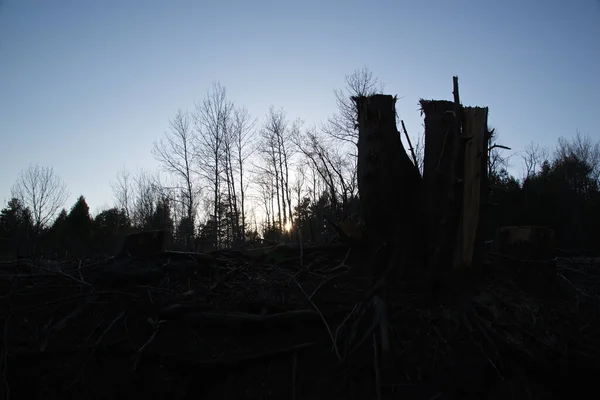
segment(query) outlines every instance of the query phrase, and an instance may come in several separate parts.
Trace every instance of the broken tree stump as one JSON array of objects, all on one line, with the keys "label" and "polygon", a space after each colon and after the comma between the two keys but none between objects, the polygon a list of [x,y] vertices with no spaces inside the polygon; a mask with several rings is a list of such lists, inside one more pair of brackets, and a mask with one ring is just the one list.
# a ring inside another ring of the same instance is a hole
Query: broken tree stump
[{"label": "broken tree stump", "polygon": [[164,251],[165,231],[163,230],[155,230],[153,231],[146,231],[129,234],[125,238],[121,251],[118,256],[121,257],[143,257],[150,256],[162,253]]},{"label": "broken tree stump", "polygon": [[458,224],[460,217],[461,204],[458,190],[461,184],[459,180],[458,172],[461,167],[459,162],[460,134],[456,129],[457,125],[457,119],[455,103],[450,101],[432,101],[420,100],[421,108],[425,116],[425,148],[423,174],[424,188],[425,223],[427,242],[427,270],[434,275],[438,275],[449,269],[453,265],[458,236]]},{"label": "broken tree stump", "polygon": [[487,129],[488,113],[488,108],[474,107],[465,107],[463,113],[464,120],[462,138],[464,145],[463,153],[464,163],[462,181],[463,186],[461,219],[460,224],[461,229],[460,248],[455,266],[470,268],[481,264],[483,253],[483,241],[481,235],[481,220],[483,199],[487,189],[487,151],[489,134]]},{"label": "broken tree stump", "polygon": [[424,200],[426,212],[427,268],[430,274],[441,278],[454,268],[469,269],[481,264],[484,243],[481,237],[481,221],[482,207],[487,183],[487,149],[489,137],[487,126],[488,109],[479,107],[463,107],[459,104],[458,89],[458,81],[455,76],[454,83],[455,101],[420,101],[425,117]]},{"label": "broken tree stump", "polygon": [[[367,97],[363,96],[353,98],[357,106],[359,134],[358,145],[358,187],[365,228],[372,252],[381,251],[381,245],[385,246],[384,254],[374,266],[374,276],[386,271],[391,262],[397,265],[390,268],[403,267],[409,260],[413,260],[419,253],[417,244],[421,242],[419,231],[421,183],[421,177],[416,166],[411,162],[403,146],[396,125],[395,97],[388,95],[375,95]],[[413,254],[403,254],[410,250]]]},{"label": "broken tree stump", "polygon": [[496,252],[512,258],[522,260],[549,260],[555,257],[556,247],[554,230],[550,228],[539,226],[504,226],[497,230],[494,246],[495,253]]}]

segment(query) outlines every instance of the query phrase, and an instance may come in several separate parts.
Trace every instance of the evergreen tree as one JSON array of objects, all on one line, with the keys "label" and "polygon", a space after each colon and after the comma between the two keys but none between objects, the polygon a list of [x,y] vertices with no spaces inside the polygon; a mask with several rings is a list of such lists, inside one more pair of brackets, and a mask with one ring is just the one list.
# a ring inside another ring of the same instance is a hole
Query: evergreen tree
[{"label": "evergreen tree", "polygon": [[93,223],[92,219],[89,212],[89,207],[87,204],[84,196],[80,196],[75,203],[67,216],[67,226],[70,252],[74,255],[82,256],[89,253],[89,249]]},{"label": "evergreen tree", "polygon": [[16,198],[12,198],[8,203],[6,208],[0,210],[0,239],[2,239],[2,252],[10,254],[14,256],[31,256],[32,248],[33,218],[30,210],[26,207]]}]

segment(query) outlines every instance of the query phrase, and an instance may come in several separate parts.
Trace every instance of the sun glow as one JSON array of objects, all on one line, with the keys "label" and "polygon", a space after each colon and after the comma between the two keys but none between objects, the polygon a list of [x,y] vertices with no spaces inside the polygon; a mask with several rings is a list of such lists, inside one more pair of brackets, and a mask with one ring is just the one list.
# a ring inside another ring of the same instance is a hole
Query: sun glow
[{"label": "sun glow", "polygon": [[287,222],[284,226],[284,229],[286,232],[290,232],[291,231],[293,227],[291,222]]}]

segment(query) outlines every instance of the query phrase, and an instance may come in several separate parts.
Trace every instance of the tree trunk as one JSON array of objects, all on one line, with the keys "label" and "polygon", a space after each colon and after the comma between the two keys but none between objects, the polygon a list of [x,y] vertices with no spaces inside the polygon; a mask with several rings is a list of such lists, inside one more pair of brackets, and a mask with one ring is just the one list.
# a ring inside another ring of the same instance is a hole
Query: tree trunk
[{"label": "tree trunk", "polygon": [[[355,97],[358,113],[359,136],[358,145],[358,185],[365,226],[371,250],[377,252],[373,275],[379,275],[384,272],[394,275],[410,263],[412,266],[421,252],[417,249],[422,240],[418,227],[420,216],[421,177],[415,165],[411,162],[402,145],[399,133],[396,128],[395,109],[395,98],[389,95],[375,95],[367,97]],[[383,244],[385,250],[380,249]]]},{"label": "tree trunk", "polygon": [[427,262],[427,269],[433,275],[438,275],[451,268],[455,257],[456,242],[461,205],[457,196],[459,181],[457,173],[460,166],[457,160],[460,147],[460,135],[456,128],[455,103],[450,101],[427,101],[421,100],[422,110],[425,114],[425,149],[423,175],[424,187],[425,222],[427,242],[426,246]]},{"label": "tree trunk", "polygon": [[481,221],[483,200],[486,192],[486,166],[488,142],[487,120],[488,108],[466,107],[464,111],[464,119],[463,132],[465,138],[463,180],[463,198],[461,228],[462,245],[460,249],[460,255],[457,266],[471,268],[481,264],[483,253],[482,226]]}]

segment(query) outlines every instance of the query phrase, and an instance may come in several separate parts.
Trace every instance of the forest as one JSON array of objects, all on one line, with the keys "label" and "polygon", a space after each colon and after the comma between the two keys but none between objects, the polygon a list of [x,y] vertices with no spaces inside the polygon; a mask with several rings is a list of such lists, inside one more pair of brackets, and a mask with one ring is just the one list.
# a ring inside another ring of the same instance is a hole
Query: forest
[{"label": "forest", "polygon": [[[166,230],[166,247],[174,250],[205,251],[287,242],[322,243],[338,239],[352,240],[362,236],[362,222],[358,194],[356,109],[351,97],[382,93],[383,85],[366,67],[346,76],[346,88],[333,92],[338,111],[318,127],[305,127],[300,120],[292,120],[283,109],[271,107],[261,123],[244,108],[228,98],[226,88],[216,82],[192,112],[178,112],[170,121],[170,130],[154,144],[152,154],[161,166],[160,172],[121,170],[112,183],[114,206],[91,214],[83,193],[70,208],[64,208],[69,191],[51,166],[32,165],[17,177],[10,199],[0,213],[0,254],[23,257],[38,256],[54,258],[115,255],[126,234],[147,230]],[[553,150],[532,142],[523,150],[509,153],[510,148],[501,144],[501,138],[494,132],[488,151],[488,197],[483,209],[483,230],[486,241],[493,241],[497,228],[509,225],[533,225],[550,227],[556,231],[559,248],[573,254],[597,254],[600,244],[600,234],[596,226],[600,213],[600,143],[583,134],[561,137]],[[422,173],[424,144],[422,133],[411,138],[402,120],[398,117],[400,132],[415,164]],[[522,174],[518,177],[509,174],[510,167],[521,166]]]},{"label": "forest", "polygon": [[[318,127],[308,127],[272,106],[261,122],[228,98],[226,89],[216,82],[192,112],[180,111],[170,120],[170,130],[152,146],[159,172],[120,170],[112,183],[114,206],[91,213],[84,194],[68,209],[69,189],[51,166],[32,164],[17,177],[9,200],[0,213],[0,331],[4,337],[0,360],[0,370],[5,398],[122,398],[141,397],[195,399],[279,398],[412,399],[558,399],[588,396],[600,371],[600,258],[600,143],[587,134],[564,135],[551,150],[532,142],[523,150],[514,150],[488,123],[488,108],[462,105],[456,76],[453,80],[453,100],[420,100],[425,131],[411,135],[396,109],[396,100],[365,67],[346,76],[346,88],[333,92],[338,111]],[[522,166],[520,177],[509,173]]]}]

